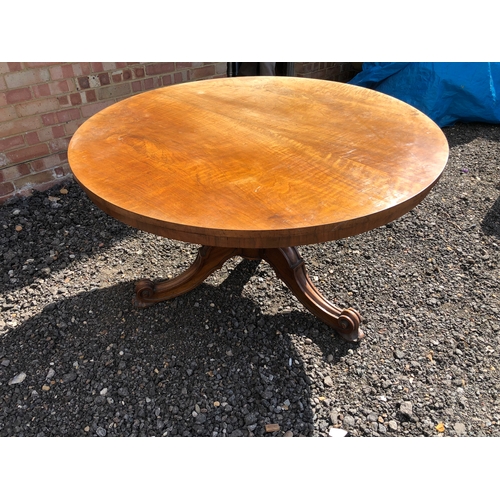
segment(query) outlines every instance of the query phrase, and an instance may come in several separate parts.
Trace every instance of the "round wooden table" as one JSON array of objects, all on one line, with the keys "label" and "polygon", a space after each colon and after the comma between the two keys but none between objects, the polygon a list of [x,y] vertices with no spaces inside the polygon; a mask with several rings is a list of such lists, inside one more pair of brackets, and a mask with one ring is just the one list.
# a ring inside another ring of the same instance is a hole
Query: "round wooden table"
[{"label": "round wooden table", "polygon": [[359,313],[351,308],[341,310],[323,297],[308,278],[304,263],[295,246],[324,242],[363,233],[398,218],[416,206],[427,194],[440,177],[448,159],[448,144],[440,128],[421,112],[400,101],[380,93],[351,85],[328,81],[287,77],[247,77],[207,80],[166,87],[136,95],[110,106],[88,119],[75,133],[69,146],[69,163],[76,179],[94,203],[108,214],[133,227],[170,238],[202,245],[194,264],[178,277],[155,283],[145,279],[136,284],[134,300],[137,307],[145,307],[190,291],[232,256],[266,260],[306,308],[348,340],[355,341],[362,337]]}]

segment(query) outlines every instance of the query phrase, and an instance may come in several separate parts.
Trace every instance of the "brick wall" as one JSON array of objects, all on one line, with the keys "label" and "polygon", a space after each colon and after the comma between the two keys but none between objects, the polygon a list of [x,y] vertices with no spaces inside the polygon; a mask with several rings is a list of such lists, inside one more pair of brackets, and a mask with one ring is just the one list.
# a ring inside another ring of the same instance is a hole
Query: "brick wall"
[{"label": "brick wall", "polygon": [[0,62],[0,204],[14,196],[30,195],[32,189],[43,190],[64,181],[70,172],[67,160],[67,148],[72,135],[86,119],[109,105],[134,94],[162,86],[194,80],[226,76],[226,63],[167,62],[163,63],[86,63]]},{"label": "brick wall", "polygon": [[[42,190],[63,182],[71,175],[67,159],[67,148],[72,135],[86,119],[109,105],[134,94],[163,86],[196,80],[226,76],[226,63],[160,62],[151,63],[85,62],[76,63],[20,62],[0,63],[0,204],[13,197],[30,195],[33,189]],[[317,63],[295,63],[295,76],[347,81],[353,76],[351,63]]]}]

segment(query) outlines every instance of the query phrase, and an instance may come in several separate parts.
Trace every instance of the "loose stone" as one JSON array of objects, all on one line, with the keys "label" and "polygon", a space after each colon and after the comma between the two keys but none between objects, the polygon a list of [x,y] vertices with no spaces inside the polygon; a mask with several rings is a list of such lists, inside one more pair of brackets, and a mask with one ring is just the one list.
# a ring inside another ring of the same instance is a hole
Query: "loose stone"
[{"label": "loose stone", "polygon": [[400,411],[403,415],[408,417],[412,417],[413,413],[413,406],[411,402],[406,401],[400,404]]},{"label": "loose stone", "polygon": [[397,431],[398,427],[398,425],[396,421],[392,420],[391,419],[388,423],[388,428],[392,431]]},{"label": "loose stone", "polygon": [[26,377],[26,373],[22,372],[21,372],[10,380],[8,384],[11,385],[19,384],[23,382],[24,381]]},{"label": "loose stone", "polygon": [[343,420],[343,425],[347,427],[351,427],[355,425],[355,422],[354,417],[353,417],[350,415],[346,415]]}]

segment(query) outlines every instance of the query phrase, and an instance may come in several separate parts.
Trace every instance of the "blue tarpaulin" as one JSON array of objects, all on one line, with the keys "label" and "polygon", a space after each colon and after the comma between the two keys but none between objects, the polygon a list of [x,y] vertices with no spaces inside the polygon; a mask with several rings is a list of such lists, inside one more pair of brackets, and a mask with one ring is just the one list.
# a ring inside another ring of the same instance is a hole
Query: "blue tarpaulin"
[{"label": "blue tarpaulin", "polygon": [[497,94],[500,90],[500,63],[447,63],[363,63],[362,71],[352,79],[349,83],[376,90],[399,99],[415,107],[431,118],[441,127],[451,125],[457,121],[474,122],[500,123],[500,100],[497,100]]}]

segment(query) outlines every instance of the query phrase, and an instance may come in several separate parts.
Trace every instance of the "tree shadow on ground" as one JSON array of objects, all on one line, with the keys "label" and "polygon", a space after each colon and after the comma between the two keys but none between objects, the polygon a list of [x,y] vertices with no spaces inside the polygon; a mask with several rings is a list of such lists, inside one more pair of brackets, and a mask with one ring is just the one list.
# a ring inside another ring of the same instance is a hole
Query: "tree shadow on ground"
[{"label": "tree shadow on ground", "polygon": [[[0,357],[3,361],[0,376],[0,436],[78,436],[93,435],[124,436],[213,436],[280,435],[289,430],[295,435],[311,435],[314,428],[314,414],[311,404],[311,386],[324,382],[312,380],[306,369],[307,364],[294,345],[306,333],[319,351],[319,356],[334,352],[334,364],[354,345],[335,338],[332,331],[306,311],[271,315],[263,314],[255,302],[242,296],[242,290],[256,264],[243,260],[220,286],[202,285],[184,296],[141,310],[133,308],[130,301],[134,283],[128,282],[80,294],[51,303],[40,313],[0,337]],[[23,382],[11,385],[9,381],[21,372],[27,374]],[[280,425],[280,431],[267,434],[265,426],[272,423]]]},{"label": "tree shadow on ground", "polygon": [[138,231],[110,217],[95,206],[76,183],[67,184],[68,194],[60,195],[61,185],[44,192],[36,192],[29,198],[17,199],[0,207],[0,263],[3,256],[3,265],[4,279],[0,281],[0,293],[7,292],[24,286],[28,286],[40,278],[44,279],[51,273],[63,270],[75,262],[84,261],[116,245],[123,240],[137,235]]},{"label": "tree shadow on ground", "polygon": [[444,127],[442,129],[447,138],[450,148],[456,146],[468,144],[476,139],[481,138],[497,142],[500,142],[500,127],[496,124],[491,124],[478,122],[470,123],[457,122],[453,125]]},{"label": "tree shadow on ground", "polygon": [[[482,229],[485,235],[494,236],[500,239],[500,196],[492,206],[485,216],[481,224]],[[500,189],[500,184],[498,185],[499,189]]]}]

